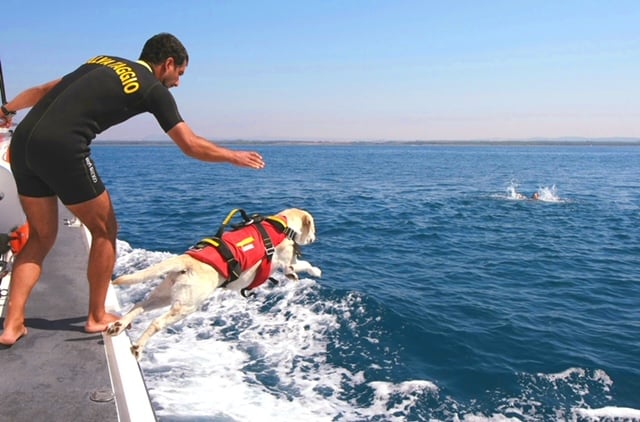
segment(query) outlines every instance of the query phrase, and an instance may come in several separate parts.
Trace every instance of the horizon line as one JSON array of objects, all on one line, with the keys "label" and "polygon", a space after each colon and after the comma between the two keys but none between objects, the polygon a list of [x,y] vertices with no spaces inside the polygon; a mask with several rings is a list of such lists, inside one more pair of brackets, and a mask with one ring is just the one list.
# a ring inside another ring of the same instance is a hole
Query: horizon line
[{"label": "horizon line", "polygon": [[[612,144],[616,143],[627,145],[640,144],[640,137],[558,137],[554,138],[538,137],[528,138],[487,138],[455,139],[451,140],[439,139],[426,140],[422,139],[408,140],[384,139],[308,139],[285,138],[281,139],[239,138],[207,138],[210,142],[236,144],[249,144],[253,143],[268,144],[298,144],[302,145],[337,144],[360,144],[377,145],[388,144],[409,145],[430,144],[434,145],[441,144],[538,144],[546,145],[555,144]],[[159,138],[146,137],[141,139],[105,139],[95,138],[94,143],[173,143],[169,137]]]}]

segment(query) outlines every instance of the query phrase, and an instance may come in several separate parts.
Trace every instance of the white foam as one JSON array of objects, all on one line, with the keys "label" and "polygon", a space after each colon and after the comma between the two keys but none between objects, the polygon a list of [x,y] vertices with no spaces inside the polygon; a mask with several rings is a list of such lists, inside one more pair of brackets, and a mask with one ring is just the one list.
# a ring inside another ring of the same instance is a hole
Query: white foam
[{"label": "white foam", "polygon": [[[397,383],[377,381],[368,383],[374,390],[375,399],[374,404],[377,408],[372,409],[374,414],[387,414],[387,420],[393,420],[402,421],[406,420],[406,416],[417,404],[418,401],[426,391],[437,395],[438,387],[430,381],[414,380]],[[392,404],[391,408],[388,404]]]},{"label": "white foam", "polygon": [[[483,415],[450,397],[439,397],[439,387],[431,381],[414,379],[395,382],[368,378],[364,371],[327,359],[332,341],[339,330],[361,333],[362,316],[368,313],[360,295],[351,292],[338,299],[321,299],[317,282],[307,278],[294,283],[279,275],[279,285],[259,289],[254,297],[246,300],[234,291],[219,290],[194,314],[157,334],[150,340],[140,363],[157,415],[162,419],[203,419],[279,421],[286,420],[332,421],[337,420],[369,420],[404,421],[418,409],[424,410],[424,403],[436,401],[447,420],[490,421],[538,420],[543,406],[538,397],[547,382],[555,393],[567,389],[577,400],[572,411],[574,418],[636,418],[640,410],[614,407],[589,410],[585,400],[590,388],[607,399],[613,382],[604,371],[572,367],[557,373],[523,374],[522,396],[507,398],[489,415]],[[173,254],[134,249],[119,240],[116,273],[132,272],[167,258]],[[148,284],[117,287],[120,302],[125,309],[143,299],[160,280]],[[128,332],[134,340],[164,309],[141,315]],[[358,335],[357,340],[377,345],[384,334],[374,330]],[[571,417],[564,409],[557,409],[559,420]],[[369,368],[380,368],[381,362],[371,362]]]},{"label": "white foam", "polygon": [[640,410],[638,409],[610,406],[594,409],[573,409],[573,413],[577,416],[588,418],[591,420],[603,419],[604,420],[640,421]]},{"label": "white foam", "polygon": [[[368,383],[363,372],[352,373],[349,369],[327,362],[329,334],[340,328],[336,315],[345,315],[353,311],[353,298],[349,295],[342,300],[319,302],[312,298],[318,287],[315,281],[306,278],[294,283],[280,276],[278,285],[258,290],[256,296],[248,300],[231,291],[220,290],[196,312],[184,320],[155,335],[148,344],[140,363],[157,413],[161,417],[215,417],[240,420],[282,421],[284,414],[288,420],[332,421],[339,415],[346,420],[387,414],[389,405],[401,412],[407,412],[425,392],[438,391],[432,382],[419,380],[397,383],[374,381]],[[133,271],[167,258],[170,254],[134,249],[119,240],[116,274]],[[160,280],[150,284],[117,287],[120,301],[126,309],[144,297]],[[374,391],[373,402],[367,407],[359,406],[342,397],[344,387],[368,386]],[[136,320],[128,335],[135,339],[165,309],[144,314]]]},{"label": "white foam", "polygon": [[[463,416],[462,421],[467,422],[518,422],[522,420],[522,419],[515,417],[508,417],[501,414],[494,414],[490,416],[481,415],[477,414],[467,414]],[[461,419],[453,419],[455,420],[459,420]]]},{"label": "white foam", "polygon": [[572,376],[584,377],[586,373],[585,369],[579,368],[570,368],[558,373],[548,374],[538,373],[539,376],[547,379],[552,382],[556,382],[561,380],[565,381],[569,380]]}]

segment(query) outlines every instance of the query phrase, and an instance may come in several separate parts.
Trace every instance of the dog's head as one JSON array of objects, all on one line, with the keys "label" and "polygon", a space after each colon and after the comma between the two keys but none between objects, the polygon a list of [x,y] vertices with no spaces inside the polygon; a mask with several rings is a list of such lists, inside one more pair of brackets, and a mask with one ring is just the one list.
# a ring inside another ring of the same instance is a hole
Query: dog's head
[{"label": "dog's head", "polygon": [[314,219],[310,213],[304,210],[295,208],[292,208],[281,211],[278,215],[286,217],[287,225],[292,229],[296,231],[296,235],[294,239],[295,242],[300,245],[306,245],[312,243],[316,240],[315,227]]}]

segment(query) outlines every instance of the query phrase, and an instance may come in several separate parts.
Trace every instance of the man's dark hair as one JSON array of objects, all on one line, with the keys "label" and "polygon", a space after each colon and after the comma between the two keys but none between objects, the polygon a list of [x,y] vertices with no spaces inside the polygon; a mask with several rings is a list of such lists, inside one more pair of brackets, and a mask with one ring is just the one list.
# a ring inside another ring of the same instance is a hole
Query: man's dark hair
[{"label": "man's dark hair", "polygon": [[144,61],[153,65],[159,65],[163,63],[171,56],[179,67],[186,62],[188,64],[189,57],[185,48],[181,42],[174,36],[168,33],[160,33],[147,40],[140,55],[139,59]]}]

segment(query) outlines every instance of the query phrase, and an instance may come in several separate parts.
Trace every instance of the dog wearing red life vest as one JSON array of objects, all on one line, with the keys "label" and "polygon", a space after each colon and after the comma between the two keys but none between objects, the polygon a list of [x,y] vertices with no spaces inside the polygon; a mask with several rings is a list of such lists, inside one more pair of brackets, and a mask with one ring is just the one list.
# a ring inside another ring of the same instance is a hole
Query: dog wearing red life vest
[{"label": "dog wearing red life vest", "polygon": [[[137,304],[123,317],[109,326],[106,332],[110,335],[117,335],[124,331],[136,317],[146,311],[170,306],[168,312],[155,319],[137,341],[133,342],[131,349],[136,359],[140,359],[144,346],[155,333],[196,311],[200,306],[217,288],[222,287],[245,293],[263,283],[278,270],[282,270],[287,277],[296,280],[302,271],[314,277],[321,277],[321,270],[308,262],[298,259],[298,247],[312,243],[316,240],[314,219],[308,211],[294,208],[281,211],[276,215],[262,219],[258,222],[214,238],[205,239],[184,253],[137,272],[119,277],[113,281],[113,285],[129,285],[163,278],[162,282],[153,290],[145,300]],[[216,249],[220,249],[221,242],[228,256],[216,257]],[[236,266],[226,265],[228,260],[233,261]]]}]

